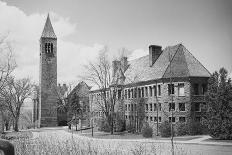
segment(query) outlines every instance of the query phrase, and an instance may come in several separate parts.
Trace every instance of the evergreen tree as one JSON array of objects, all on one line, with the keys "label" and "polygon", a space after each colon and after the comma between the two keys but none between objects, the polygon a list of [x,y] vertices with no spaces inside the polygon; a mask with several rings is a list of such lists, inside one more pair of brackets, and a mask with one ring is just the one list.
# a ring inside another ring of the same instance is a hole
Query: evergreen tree
[{"label": "evergreen tree", "polygon": [[228,78],[228,73],[226,69],[222,68],[218,72],[214,72],[209,81],[208,91],[206,99],[207,102],[209,107],[209,112],[207,115],[207,123],[209,130],[210,135],[215,138],[222,139],[232,139],[232,87],[231,80],[232,79]]}]

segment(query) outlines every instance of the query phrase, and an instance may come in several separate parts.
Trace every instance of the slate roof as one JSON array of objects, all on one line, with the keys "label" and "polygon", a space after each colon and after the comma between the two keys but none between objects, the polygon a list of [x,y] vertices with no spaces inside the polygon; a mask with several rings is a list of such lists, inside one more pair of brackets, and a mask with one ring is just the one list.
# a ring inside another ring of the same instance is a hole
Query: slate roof
[{"label": "slate roof", "polygon": [[91,88],[91,87],[87,85],[84,81],[80,81],[82,82],[78,83],[78,85],[72,90],[68,96],[68,98],[72,96],[71,95],[74,93],[77,93],[79,97],[88,97],[88,92]]},{"label": "slate roof", "polygon": [[49,14],[48,14],[44,28],[42,33],[41,38],[52,38],[56,39],[57,38],[53,29],[50,19]]},{"label": "slate roof", "polygon": [[124,74],[126,78],[124,84],[127,84],[135,82],[147,81],[157,79],[165,78],[169,78],[171,74],[170,73],[170,61],[171,59],[172,77],[210,77],[210,72],[191,54],[182,44],[178,44],[174,46],[169,46],[165,48],[159,57],[153,65],[154,66],[149,67],[149,55],[130,61],[128,69],[126,70]]}]

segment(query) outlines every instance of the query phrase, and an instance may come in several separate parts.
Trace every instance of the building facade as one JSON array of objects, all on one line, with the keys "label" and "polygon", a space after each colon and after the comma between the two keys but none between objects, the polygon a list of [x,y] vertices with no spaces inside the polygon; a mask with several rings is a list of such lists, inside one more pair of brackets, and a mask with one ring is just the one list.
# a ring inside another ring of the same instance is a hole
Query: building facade
[{"label": "building facade", "polygon": [[[127,122],[135,121],[139,114],[138,109],[141,101],[142,102],[143,110],[145,115],[143,121],[144,122],[148,122],[154,129],[162,122],[167,121],[175,123],[180,122],[186,122],[190,119],[196,121],[201,121],[202,113],[206,111],[205,95],[207,88],[207,82],[210,75],[209,71],[181,44],[173,46],[169,46],[164,49],[160,46],[153,45],[149,46],[149,55],[130,61],[125,57],[117,61],[113,61],[112,65],[113,71],[113,78],[119,78],[120,83],[117,90],[118,109],[124,113],[124,117]],[[101,90],[95,90],[90,92],[90,99],[92,107],[92,112],[95,113],[95,121],[104,115],[99,107],[98,107],[96,102],[101,99]]]},{"label": "building facade", "polygon": [[[78,97],[78,101],[81,107],[81,114],[78,115],[79,120],[81,121],[82,127],[88,127],[90,124],[90,114],[89,97],[90,87],[83,81],[79,83],[78,84],[70,93],[67,98],[71,103],[72,101],[73,95],[76,95]],[[75,118],[74,113],[71,106],[68,107],[67,116],[67,121],[70,122],[74,120]]]},{"label": "building facade", "polygon": [[42,34],[40,40],[40,79],[39,84],[40,88],[39,103],[39,126],[41,127],[52,126],[56,126],[58,125],[57,118],[57,96],[56,92],[57,84],[57,38],[55,34],[50,20],[49,15],[48,15]]}]

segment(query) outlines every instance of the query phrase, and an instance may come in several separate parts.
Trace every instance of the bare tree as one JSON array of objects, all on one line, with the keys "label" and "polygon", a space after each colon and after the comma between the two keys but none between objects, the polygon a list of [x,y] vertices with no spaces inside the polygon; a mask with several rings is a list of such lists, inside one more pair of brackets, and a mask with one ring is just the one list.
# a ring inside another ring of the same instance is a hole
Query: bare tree
[{"label": "bare tree", "polygon": [[11,77],[9,77],[7,81],[7,85],[4,87],[0,93],[2,102],[4,103],[4,105],[9,111],[12,115],[14,119],[14,130],[16,131],[20,130],[18,128],[18,123],[21,110],[21,108],[25,100],[25,99],[30,97],[32,92],[32,86],[29,79],[27,78],[16,80],[15,78]]},{"label": "bare tree", "polygon": [[4,36],[0,38],[0,90],[2,90],[2,88],[6,86],[7,79],[15,68],[16,66],[16,64],[13,55],[13,51],[11,46],[6,40],[7,36]]},{"label": "bare tree", "polygon": [[[13,55],[13,51],[11,45],[6,41],[7,37],[7,35],[5,36],[0,36],[0,93],[5,88],[7,84],[7,80],[8,78],[11,74],[14,69],[15,69],[16,65]],[[0,110],[3,114],[4,124],[5,124],[6,130],[8,130],[10,126],[11,119],[11,115],[8,113],[10,113],[7,108],[4,107],[4,103],[1,94],[0,96]]]},{"label": "bare tree", "polygon": [[98,96],[95,100],[95,102],[100,110],[102,111],[108,123],[111,127],[111,134],[113,134],[114,123],[115,109],[116,111],[115,106],[117,102],[117,93],[120,88],[118,86],[120,82],[120,77],[118,77],[112,74],[111,73],[113,69],[111,67],[111,63],[107,55],[108,49],[106,46],[100,53],[96,62],[89,62],[89,63],[85,68],[87,72],[86,73],[82,78],[92,83],[92,84],[97,86],[99,90]]}]

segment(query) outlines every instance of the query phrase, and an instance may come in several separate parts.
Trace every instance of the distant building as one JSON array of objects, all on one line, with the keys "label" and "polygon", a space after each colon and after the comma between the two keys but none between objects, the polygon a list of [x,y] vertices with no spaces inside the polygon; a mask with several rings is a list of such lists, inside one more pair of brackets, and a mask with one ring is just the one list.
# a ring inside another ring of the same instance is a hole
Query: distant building
[{"label": "distant building", "polygon": [[[143,99],[144,103],[145,115],[144,122],[148,122],[156,130],[156,122],[160,123],[166,120],[173,123],[180,122],[185,122],[190,119],[197,121],[201,121],[201,115],[204,111],[206,106],[205,99],[205,94],[207,90],[207,82],[210,75],[209,71],[181,44],[173,46],[169,46],[164,49],[160,46],[153,45],[149,46],[149,55],[130,61],[125,57],[117,61],[113,61],[112,65],[113,71],[113,80],[118,79],[119,83],[117,91],[117,97],[118,101],[123,101],[122,111],[124,112],[124,117],[127,122],[135,120],[137,115],[131,115],[132,112],[136,110],[138,103],[134,102],[135,99]],[[95,122],[104,115],[96,102],[101,98],[101,90],[95,90],[90,92],[90,101],[93,106],[92,111],[95,115]]]},{"label": "distant building", "polygon": [[[86,83],[82,81],[83,82],[78,83],[78,84],[70,93],[67,98],[69,101],[72,100],[72,96],[75,94],[78,98],[80,104],[82,108],[81,107],[82,112],[82,116],[78,116],[78,118],[80,118],[82,125],[87,126],[91,125],[90,124],[90,120],[89,113],[90,115],[89,96],[90,88]],[[73,107],[68,107],[67,118],[68,122],[69,122],[74,119],[74,115],[71,108]]]}]

